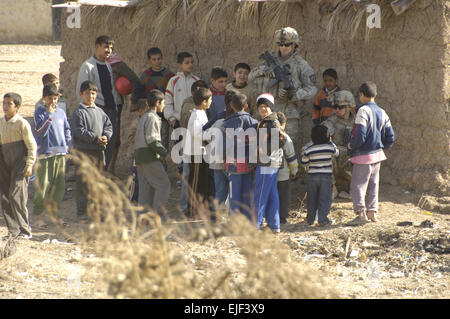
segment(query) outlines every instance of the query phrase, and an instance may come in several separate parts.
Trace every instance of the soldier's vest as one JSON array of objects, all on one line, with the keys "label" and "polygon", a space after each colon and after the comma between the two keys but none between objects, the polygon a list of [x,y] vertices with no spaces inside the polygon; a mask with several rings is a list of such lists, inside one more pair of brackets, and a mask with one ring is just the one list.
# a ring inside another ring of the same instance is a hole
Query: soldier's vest
[{"label": "soldier's vest", "polygon": [[[275,99],[275,112],[280,111],[284,113],[288,119],[300,119],[300,111],[304,104],[304,101],[300,101],[294,102],[285,100],[279,97],[279,92],[283,87],[283,83],[279,82],[273,86],[269,87],[270,78],[266,77],[259,77],[254,80],[254,90],[257,95],[264,93],[271,93]],[[290,77],[296,89],[302,87],[301,76],[302,76],[301,71],[306,63],[306,61],[296,54],[293,54],[290,58],[285,61],[281,61],[277,55],[273,54],[278,64],[282,67],[285,65],[289,65]],[[263,69],[268,68],[264,61],[259,67]]]},{"label": "soldier's vest", "polygon": [[333,141],[337,146],[346,146],[348,142],[348,141],[345,140],[346,136],[345,132],[352,129],[354,121],[354,116],[351,112],[350,115],[348,119],[347,120],[339,117],[337,115],[333,114],[326,122],[331,124],[334,128]]}]

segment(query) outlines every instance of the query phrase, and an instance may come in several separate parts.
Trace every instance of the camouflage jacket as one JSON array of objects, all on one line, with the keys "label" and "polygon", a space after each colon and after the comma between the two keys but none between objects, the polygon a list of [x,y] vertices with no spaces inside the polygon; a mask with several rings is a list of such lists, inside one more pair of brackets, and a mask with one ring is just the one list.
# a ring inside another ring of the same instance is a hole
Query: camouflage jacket
[{"label": "camouflage jacket", "polygon": [[290,72],[290,77],[294,85],[293,91],[291,92],[292,96],[290,99],[280,97],[280,91],[284,85],[280,82],[271,87],[267,86],[272,79],[264,75],[266,72],[270,72],[273,66],[268,66],[266,62],[264,61],[257,67],[252,70],[249,75],[249,81],[253,83],[255,97],[263,93],[271,93],[275,99],[275,112],[280,111],[284,113],[288,119],[293,118],[300,119],[300,109],[303,105],[305,100],[314,98],[317,92],[315,74],[313,70],[306,61],[297,54],[295,53],[285,61],[281,60],[277,53],[275,57],[277,64],[281,67],[288,64]]},{"label": "camouflage jacket", "polygon": [[346,147],[349,141],[349,139],[354,122],[355,118],[354,114],[350,112],[348,119],[341,118],[334,113],[325,121],[320,124],[327,126],[329,132],[332,137],[334,143],[338,146],[342,146]]}]

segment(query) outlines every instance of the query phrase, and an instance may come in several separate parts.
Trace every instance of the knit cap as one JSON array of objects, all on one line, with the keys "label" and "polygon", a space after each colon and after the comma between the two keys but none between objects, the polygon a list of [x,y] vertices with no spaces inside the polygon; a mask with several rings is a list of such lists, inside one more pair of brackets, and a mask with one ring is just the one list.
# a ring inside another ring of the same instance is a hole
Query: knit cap
[{"label": "knit cap", "polygon": [[272,110],[274,107],[274,98],[272,94],[268,93],[264,93],[260,95],[259,95],[256,101],[257,107],[262,104],[264,104],[271,108]]}]

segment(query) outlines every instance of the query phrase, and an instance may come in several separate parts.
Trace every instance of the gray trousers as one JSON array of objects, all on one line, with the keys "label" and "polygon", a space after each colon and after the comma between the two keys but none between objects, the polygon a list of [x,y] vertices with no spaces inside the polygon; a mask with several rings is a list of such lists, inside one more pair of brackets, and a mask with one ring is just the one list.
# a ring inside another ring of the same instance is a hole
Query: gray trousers
[{"label": "gray trousers", "polygon": [[9,234],[15,236],[20,234],[31,235],[31,229],[29,221],[29,214],[27,208],[29,178],[23,176],[23,171],[25,167],[25,162],[24,160],[27,150],[23,141],[1,145],[0,150],[0,184],[1,210],[7,226]]},{"label": "gray trousers", "polygon": [[352,169],[351,190],[351,194],[354,210],[357,213],[361,211],[378,211],[378,202],[379,180],[380,162],[373,164],[354,164]]},{"label": "gray trousers", "polygon": [[169,178],[161,162],[159,161],[151,161],[153,162],[137,164],[137,168],[139,185],[139,192],[138,203],[142,206],[149,206],[163,217],[163,212],[162,208],[167,204],[171,187]]}]

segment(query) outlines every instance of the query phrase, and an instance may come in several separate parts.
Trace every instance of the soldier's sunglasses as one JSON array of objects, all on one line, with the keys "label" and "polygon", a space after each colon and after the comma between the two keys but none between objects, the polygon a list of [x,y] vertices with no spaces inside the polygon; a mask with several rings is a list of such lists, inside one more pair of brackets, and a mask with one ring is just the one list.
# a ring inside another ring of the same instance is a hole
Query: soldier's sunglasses
[{"label": "soldier's sunglasses", "polygon": [[347,107],[347,105],[338,105],[337,104],[336,109],[343,109]]},{"label": "soldier's sunglasses", "polygon": [[293,43],[278,43],[278,46],[283,47],[281,46],[288,47],[292,46]]}]

